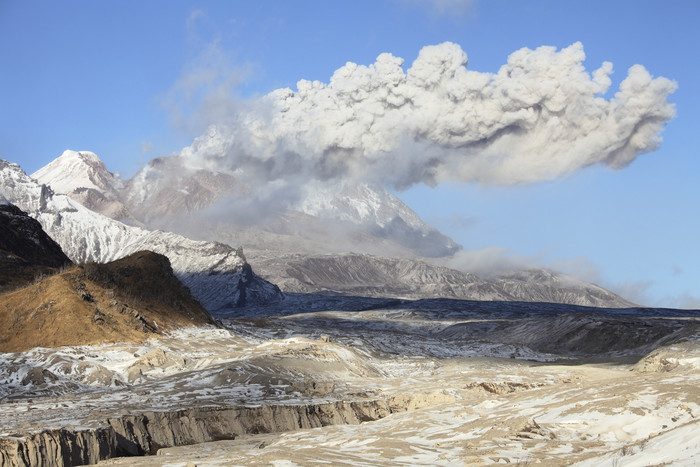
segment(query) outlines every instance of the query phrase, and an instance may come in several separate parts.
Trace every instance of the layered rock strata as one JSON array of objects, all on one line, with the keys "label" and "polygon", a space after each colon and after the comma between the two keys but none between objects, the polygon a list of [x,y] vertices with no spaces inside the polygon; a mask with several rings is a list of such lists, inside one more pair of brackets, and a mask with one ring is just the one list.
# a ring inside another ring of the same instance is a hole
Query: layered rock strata
[{"label": "layered rock strata", "polygon": [[385,400],[340,401],[300,405],[266,405],[254,407],[205,407],[165,412],[150,412],[107,419],[101,427],[95,429],[73,430],[68,429],[48,430],[33,434],[0,438],[0,458],[2,465],[10,467],[27,466],[59,467],[90,464],[113,457],[153,455],[161,448],[235,439],[248,434],[275,433],[333,425],[356,424],[381,419],[393,413],[406,411],[449,400],[450,396],[436,393],[397,397]]}]

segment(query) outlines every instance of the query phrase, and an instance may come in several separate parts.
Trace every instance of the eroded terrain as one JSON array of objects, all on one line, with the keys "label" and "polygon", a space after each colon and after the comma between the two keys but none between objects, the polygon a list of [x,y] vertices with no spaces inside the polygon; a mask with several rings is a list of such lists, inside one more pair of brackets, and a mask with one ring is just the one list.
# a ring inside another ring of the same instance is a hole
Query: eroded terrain
[{"label": "eroded terrain", "polygon": [[[656,465],[660,464],[691,465],[700,452],[700,329],[697,311],[650,309],[605,310],[561,305],[441,300],[410,301],[292,295],[282,305],[247,312],[255,316],[221,315],[225,329],[195,328],[145,343],[39,349],[17,354],[0,354],[2,456],[7,465],[31,463],[32,455],[48,464],[98,462],[108,465],[309,465],[480,465],[496,463],[558,465]],[[118,458],[128,454],[147,457]]]}]

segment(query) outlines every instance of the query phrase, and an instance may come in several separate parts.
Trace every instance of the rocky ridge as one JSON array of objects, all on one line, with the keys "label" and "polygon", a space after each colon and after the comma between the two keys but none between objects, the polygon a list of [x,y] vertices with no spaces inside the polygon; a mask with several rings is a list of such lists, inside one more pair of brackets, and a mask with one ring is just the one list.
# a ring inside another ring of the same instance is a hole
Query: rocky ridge
[{"label": "rocky ridge", "polygon": [[63,252],[58,244],[45,233],[38,222],[12,204],[6,202],[0,204],[0,292],[11,290],[28,284],[38,276],[55,273],[58,269],[71,265],[71,261]]},{"label": "rocky ridge", "polygon": [[28,287],[0,296],[0,352],[14,352],[25,351],[35,347],[56,347],[70,345],[84,345],[117,341],[136,342],[184,327],[212,325],[215,321],[174,275],[167,257],[144,250],[108,264],[89,263],[74,266],[62,272],[45,278]]},{"label": "rocky ridge", "polygon": [[279,285],[284,292],[299,293],[335,292],[349,295],[375,297],[393,297],[413,299],[426,298],[448,298],[461,299],[561,303],[586,306],[621,308],[634,306],[632,303],[600,287],[566,276],[556,275],[546,270],[536,269],[520,271],[511,275],[488,279],[417,259],[403,258],[390,258],[365,254],[289,255],[265,255],[255,256],[255,263],[259,274],[266,279]]}]

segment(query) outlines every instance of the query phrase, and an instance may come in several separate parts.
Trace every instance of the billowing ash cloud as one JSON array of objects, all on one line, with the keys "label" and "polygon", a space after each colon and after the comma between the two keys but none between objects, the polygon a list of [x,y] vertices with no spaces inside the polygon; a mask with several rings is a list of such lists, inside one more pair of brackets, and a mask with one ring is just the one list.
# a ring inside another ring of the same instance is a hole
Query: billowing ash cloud
[{"label": "billowing ash cloud", "polygon": [[296,91],[281,88],[259,99],[242,103],[232,117],[213,126],[182,153],[193,165],[232,170],[241,169],[248,175],[267,181],[293,176],[322,180],[343,179],[378,181],[396,188],[405,188],[417,183],[438,184],[445,181],[508,184],[532,183],[564,176],[598,163],[616,169],[624,167],[641,154],[654,150],[661,141],[659,133],[676,112],[667,99],[677,85],[664,77],[654,78],[640,65],[632,66],[613,98],[603,98],[611,85],[612,63],[606,62],[590,74],[582,64],[586,56],[580,42],[558,51],[554,47],[524,48],[512,54],[496,74],[467,70],[467,54],[454,42],[424,47],[412,65],[404,72],[404,60],[384,52],[373,65],[365,66],[349,63],[337,70],[328,83],[299,80]]}]

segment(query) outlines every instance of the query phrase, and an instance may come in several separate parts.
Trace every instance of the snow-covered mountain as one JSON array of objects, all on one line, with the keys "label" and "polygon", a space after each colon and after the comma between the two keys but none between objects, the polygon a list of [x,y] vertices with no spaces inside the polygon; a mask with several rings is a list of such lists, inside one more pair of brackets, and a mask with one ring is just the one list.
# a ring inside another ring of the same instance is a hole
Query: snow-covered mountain
[{"label": "snow-covered mountain", "polygon": [[[55,193],[68,195],[85,206],[104,215],[127,223],[172,231],[201,239],[240,243],[259,249],[277,248],[282,243],[293,250],[313,253],[355,251],[433,257],[449,255],[460,249],[459,245],[420,219],[418,215],[402,202],[379,185],[361,184],[354,185],[311,182],[304,184],[298,199],[271,199],[268,204],[278,204],[277,217],[254,223],[241,218],[241,210],[248,217],[256,217],[258,210],[252,195],[256,188],[243,175],[193,167],[184,156],[176,155],[153,159],[126,182],[110,172],[96,155],[90,152],[65,151],[61,156],[31,176],[38,181],[51,187]],[[198,218],[194,226],[190,220],[194,217]]]},{"label": "snow-covered mountain", "polygon": [[40,183],[50,185],[54,193],[67,195],[87,208],[111,218],[130,224],[138,223],[126,207],[121,201],[120,191],[123,184],[120,178],[107,170],[104,163],[94,153],[87,151],[76,151],[66,150],[61,156],[30,176]]},{"label": "snow-covered mountain", "polygon": [[[49,165],[51,170],[42,169],[35,174],[43,182],[67,193],[82,184],[98,187],[104,182],[105,197],[114,195],[141,222],[153,229],[158,228],[202,240],[244,245],[259,274],[288,292],[307,292],[330,291],[374,296],[429,297],[562,303],[610,307],[625,307],[633,304],[603,288],[543,269],[524,269],[499,276],[486,278],[436,265],[459,250],[460,246],[428,224],[400,200],[378,185],[307,182],[292,200],[271,199],[284,208],[262,222],[247,223],[232,214],[235,205],[255,196],[260,197],[243,173],[221,172],[191,166],[182,154],[152,160],[131,179],[124,182],[108,173],[105,167],[90,156],[91,163],[78,166],[74,163],[75,153],[67,152]],[[77,181],[67,182],[65,174],[72,170]],[[80,246],[78,250],[91,250]]]},{"label": "snow-covered mountain", "polygon": [[71,260],[80,263],[93,261],[102,263],[112,261],[142,250],[148,250],[168,256],[177,277],[189,287],[195,297],[210,311],[242,305],[248,302],[279,299],[281,295],[277,287],[257,277],[252,271],[241,251],[221,243],[196,241],[169,232],[153,231],[127,225],[90,210],[67,195],[56,194],[49,188],[28,177],[18,165],[0,160],[0,194],[39,221],[46,232],[58,242]]},{"label": "snow-covered mountain", "polygon": [[304,195],[297,205],[299,211],[318,218],[337,220],[361,226],[370,234],[382,239],[390,240],[422,256],[429,257],[437,257],[450,255],[462,248],[454,241],[420,219],[418,215],[399,199],[377,184],[347,184],[337,187],[332,184],[306,184]]}]

